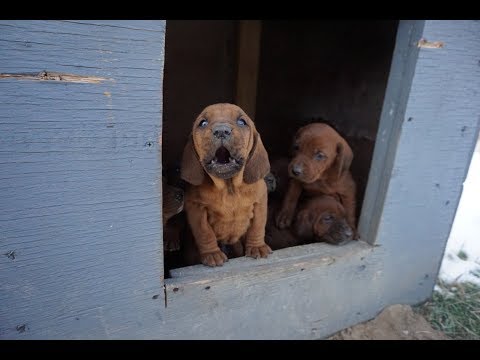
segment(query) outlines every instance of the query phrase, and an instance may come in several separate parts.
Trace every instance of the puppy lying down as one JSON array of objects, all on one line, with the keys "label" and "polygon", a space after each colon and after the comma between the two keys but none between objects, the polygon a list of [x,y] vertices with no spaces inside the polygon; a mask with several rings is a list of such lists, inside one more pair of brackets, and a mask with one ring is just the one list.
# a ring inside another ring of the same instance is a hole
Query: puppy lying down
[{"label": "puppy lying down", "polygon": [[184,199],[184,207],[200,260],[206,266],[222,266],[227,259],[226,255],[218,245],[233,245],[237,248],[242,247],[245,255],[256,258],[265,257],[272,251],[265,241],[265,228],[267,216],[267,187],[264,178],[270,171],[269,158],[253,122],[241,108],[232,104],[225,103],[211,105],[205,108],[194,121],[191,134],[184,149],[181,167],[181,177],[188,183]]},{"label": "puppy lying down", "polygon": [[266,233],[266,243],[274,250],[316,242],[326,242],[331,244],[340,245],[352,240],[353,236],[353,232],[346,219],[346,214],[345,209],[335,196],[320,195],[310,198],[304,196],[300,198],[296,207],[294,216],[291,227],[284,229],[279,229],[275,223],[275,215],[281,207],[283,198],[288,187],[289,178],[288,169],[290,161],[287,157],[281,157],[273,160],[271,164],[271,171],[269,175],[272,179],[271,182],[276,185],[269,194],[268,215]]},{"label": "puppy lying down", "polygon": [[342,204],[334,196],[322,195],[307,200],[302,203],[296,216],[293,226],[293,233],[298,237],[308,242],[326,242],[331,244],[340,245],[352,240],[353,236],[353,232],[346,220],[346,213]]}]

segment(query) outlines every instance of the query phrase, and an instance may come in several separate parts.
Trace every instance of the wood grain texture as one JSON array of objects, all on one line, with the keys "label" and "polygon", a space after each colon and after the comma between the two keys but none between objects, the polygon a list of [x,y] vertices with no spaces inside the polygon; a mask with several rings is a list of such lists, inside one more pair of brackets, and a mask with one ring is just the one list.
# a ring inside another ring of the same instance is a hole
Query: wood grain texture
[{"label": "wood grain texture", "polygon": [[52,72],[48,72],[44,70],[38,73],[15,73],[11,74],[5,73],[0,73],[0,79],[8,79],[27,80],[50,81],[75,82],[73,83],[100,83],[108,79],[94,76],[83,76],[79,75],[62,73]]},{"label": "wood grain texture", "polygon": [[[341,247],[324,244],[314,244],[278,250],[266,259],[237,258],[214,270],[199,266],[182,269],[172,272],[172,279],[166,279],[167,299],[166,322],[178,324],[170,332],[163,335],[168,339],[316,339],[341,329],[354,322],[364,321],[376,315],[376,310],[383,307],[385,297],[379,296],[377,284],[382,282],[382,251],[364,243],[355,241]],[[370,285],[365,287],[367,280]]]},{"label": "wood grain texture", "polygon": [[16,259],[0,256],[0,339],[86,338],[147,338],[155,335],[148,330],[161,319],[164,306],[160,178],[161,162],[158,138],[161,133],[163,57],[165,21],[116,21],[112,22],[82,21],[0,21],[0,73],[38,73],[44,70],[63,73],[112,79],[98,84],[6,79],[0,81],[0,248],[2,254],[14,250]]},{"label": "wood grain texture", "polygon": [[395,159],[398,141],[405,115],[405,111],[409,96],[419,51],[416,47],[410,45],[423,35],[424,21],[401,21],[398,28],[396,42],[380,119],[371,166],[368,177],[368,181],[359,220],[359,231],[361,238],[372,244],[376,239],[378,227],[382,212],[386,193]]},{"label": "wood grain texture", "polygon": [[[478,36],[480,29],[480,21],[426,21],[422,37],[432,42],[440,41],[444,43],[444,48],[420,48],[404,117],[401,122],[401,127],[378,230],[376,243],[386,249],[385,268],[385,289],[394,303],[410,303],[426,299],[431,294],[436,278],[461,194],[462,188],[478,136],[480,113],[479,101],[480,91],[480,44]],[[410,45],[416,47],[419,39]]]}]

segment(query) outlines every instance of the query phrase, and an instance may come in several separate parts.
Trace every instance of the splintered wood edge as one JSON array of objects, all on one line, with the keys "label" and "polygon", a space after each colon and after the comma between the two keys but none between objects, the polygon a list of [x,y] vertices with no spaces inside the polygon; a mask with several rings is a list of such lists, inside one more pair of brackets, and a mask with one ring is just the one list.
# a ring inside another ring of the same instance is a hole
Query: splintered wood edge
[{"label": "splintered wood edge", "polygon": [[98,84],[104,81],[111,80],[111,79],[101,77],[93,76],[71,74],[65,73],[45,71],[42,71],[38,73],[0,73],[0,79],[14,79],[21,80],[44,81],[57,81],[62,82],[83,83]]},{"label": "splintered wood edge", "polygon": [[419,40],[417,46],[420,48],[436,48],[434,49],[443,48],[444,46],[444,42],[440,41],[429,42],[424,38],[423,38]]}]

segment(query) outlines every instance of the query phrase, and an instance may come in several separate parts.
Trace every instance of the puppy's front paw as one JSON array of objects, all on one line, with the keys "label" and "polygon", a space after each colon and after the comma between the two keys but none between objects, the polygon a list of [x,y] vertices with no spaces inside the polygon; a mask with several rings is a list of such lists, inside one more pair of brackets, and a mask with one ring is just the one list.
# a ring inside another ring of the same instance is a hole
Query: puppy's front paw
[{"label": "puppy's front paw", "polygon": [[212,267],[218,266],[222,266],[224,263],[228,261],[228,260],[227,256],[221,251],[219,250],[214,252],[201,255],[201,261],[204,265]]},{"label": "puppy's front paw", "polygon": [[309,239],[313,236],[312,233],[312,226],[311,215],[309,211],[307,210],[302,210],[296,215],[294,224],[293,225],[293,231],[296,236],[303,239]]},{"label": "puppy's front paw", "polygon": [[293,213],[294,212],[289,209],[284,209],[280,210],[276,217],[276,226],[280,229],[284,229],[290,226],[292,222],[293,217]]},{"label": "puppy's front paw", "polygon": [[360,240],[360,234],[359,234],[357,229],[354,229],[353,231],[353,235],[352,239],[355,240]]},{"label": "puppy's front paw", "polygon": [[311,215],[309,211],[307,210],[303,210],[299,212],[298,213],[295,221],[298,223],[304,224],[311,223],[310,219]]},{"label": "puppy's front paw", "polygon": [[264,245],[258,246],[246,246],[245,256],[251,257],[255,258],[255,259],[260,257],[265,258],[269,256],[267,255],[273,252],[269,246],[265,244]]}]

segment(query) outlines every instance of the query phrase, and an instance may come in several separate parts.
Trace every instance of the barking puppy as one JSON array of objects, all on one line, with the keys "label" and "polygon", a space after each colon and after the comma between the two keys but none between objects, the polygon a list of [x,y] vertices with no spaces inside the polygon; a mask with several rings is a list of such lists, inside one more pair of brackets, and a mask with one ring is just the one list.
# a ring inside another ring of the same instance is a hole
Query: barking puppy
[{"label": "barking puppy", "polygon": [[244,244],[245,255],[256,258],[265,257],[273,250],[264,242],[267,213],[267,188],[264,178],[270,170],[268,155],[253,122],[241,108],[235,105],[223,103],[211,105],[205,108],[193,123],[192,132],[184,149],[181,167],[181,176],[188,184],[185,195],[185,211],[202,263],[209,266],[221,266],[228,258],[221,250],[218,244],[233,245],[240,241]]},{"label": "barking puppy", "polygon": [[313,197],[319,195],[331,195],[337,197],[345,209],[347,223],[356,234],[356,218],[355,214],[356,196],[356,186],[349,169],[353,158],[353,153],[347,142],[332,128],[328,125],[323,123],[313,123],[299,129],[294,138],[293,149],[294,155],[288,166],[288,171],[290,178],[289,185],[280,210],[276,217],[276,225],[281,229],[289,227],[292,223],[298,200],[303,191],[306,196]]}]

